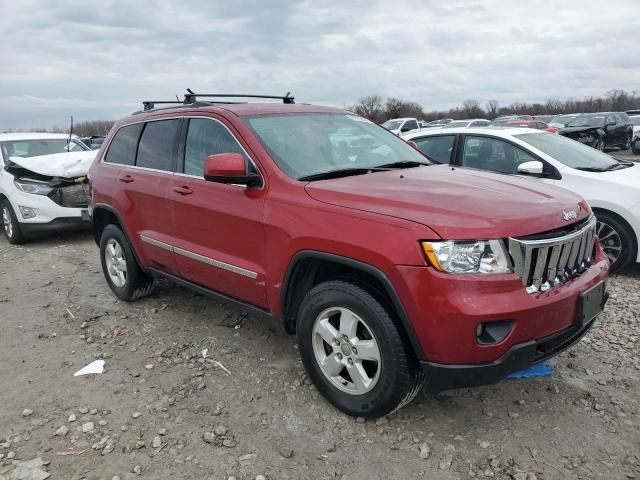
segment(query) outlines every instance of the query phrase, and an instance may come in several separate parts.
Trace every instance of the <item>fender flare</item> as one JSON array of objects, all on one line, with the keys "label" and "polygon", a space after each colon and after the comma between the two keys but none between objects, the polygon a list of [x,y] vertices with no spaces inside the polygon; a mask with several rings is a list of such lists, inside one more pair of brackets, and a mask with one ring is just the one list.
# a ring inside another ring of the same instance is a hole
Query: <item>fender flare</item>
[{"label": "fender flare", "polygon": [[347,257],[320,251],[312,250],[303,250],[296,253],[292,258],[286,271],[283,282],[283,287],[280,300],[281,304],[281,317],[283,321],[286,321],[288,314],[286,307],[290,290],[291,276],[300,260],[314,259],[337,263],[363,272],[370,275],[380,282],[390,299],[396,315],[399,319],[413,351],[418,360],[425,360],[426,358],[422,346],[419,341],[414,328],[398,295],[393,285],[386,275],[378,268],[370,264]]}]

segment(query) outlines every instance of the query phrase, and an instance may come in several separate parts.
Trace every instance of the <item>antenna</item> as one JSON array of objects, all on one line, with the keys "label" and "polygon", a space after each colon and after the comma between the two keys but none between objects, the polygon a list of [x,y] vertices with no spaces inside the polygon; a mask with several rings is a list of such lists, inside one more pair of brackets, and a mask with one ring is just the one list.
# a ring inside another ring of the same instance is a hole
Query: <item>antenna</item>
[{"label": "antenna", "polygon": [[70,150],[70,145],[72,136],[73,128],[73,116],[71,116],[70,119],[70,127],[68,140],[67,145],[67,152],[71,151]]}]

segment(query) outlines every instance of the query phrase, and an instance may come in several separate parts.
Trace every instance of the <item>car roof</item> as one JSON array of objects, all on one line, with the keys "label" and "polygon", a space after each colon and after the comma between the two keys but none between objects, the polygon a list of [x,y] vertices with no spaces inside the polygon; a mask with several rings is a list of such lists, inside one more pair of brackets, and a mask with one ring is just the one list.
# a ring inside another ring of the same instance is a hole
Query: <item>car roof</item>
[{"label": "car roof", "polygon": [[149,110],[136,112],[125,118],[121,119],[120,123],[131,123],[144,120],[161,115],[190,115],[206,113],[230,113],[240,117],[246,116],[284,114],[315,113],[329,113],[354,114],[343,109],[305,104],[287,104],[275,103],[216,103],[192,105],[180,105],[169,107],[157,108]]},{"label": "car roof", "polygon": [[446,129],[428,130],[418,132],[409,134],[402,137],[405,140],[410,140],[414,138],[418,138],[428,136],[432,136],[458,134],[464,134],[468,135],[481,134],[490,135],[503,138],[508,138],[514,135],[520,135],[524,133],[528,133],[551,134],[543,130],[529,128],[505,127],[489,126],[491,127],[476,127],[471,129],[464,127],[459,127]]},{"label": "car roof", "polygon": [[[51,133],[29,132],[14,132],[10,133],[0,133],[0,141],[11,141],[26,140],[49,139],[65,139],[69,138],[69,135],[64,133]],[[75,139],[78,138],[75,134],[71,136]]]}]

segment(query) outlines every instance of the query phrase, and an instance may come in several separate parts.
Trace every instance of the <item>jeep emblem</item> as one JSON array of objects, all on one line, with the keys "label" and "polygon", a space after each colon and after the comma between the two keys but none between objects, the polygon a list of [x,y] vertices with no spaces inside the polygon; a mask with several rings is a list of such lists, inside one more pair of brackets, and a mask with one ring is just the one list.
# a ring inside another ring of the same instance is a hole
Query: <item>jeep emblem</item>
[{"label": "jeep emblem", "polygon": [[576,211],[574,210],[568,210],[562,212],[562,215],[565,221],[568,221],[576,219],[577,217],[578,216]]}]

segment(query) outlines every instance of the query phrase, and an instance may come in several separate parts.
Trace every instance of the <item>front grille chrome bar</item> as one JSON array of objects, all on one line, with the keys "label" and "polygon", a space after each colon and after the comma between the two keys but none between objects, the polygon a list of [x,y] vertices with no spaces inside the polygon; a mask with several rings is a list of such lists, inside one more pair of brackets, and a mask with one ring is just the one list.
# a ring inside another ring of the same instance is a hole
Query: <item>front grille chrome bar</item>
[{"label": "front grille chrome bar", "polygon": [[514,264],[514,272],[521,278],[523,285],[530,294],[547,291],[557,285],[562,284],[580,275],[590,266],[593,259],[595,242],[596,219],[592,216],[580,229],[560,237],[535,239],[529,238],[524,239],[512,238],[508,239],[509,250]]}]

